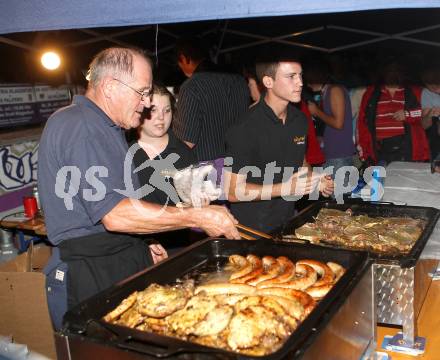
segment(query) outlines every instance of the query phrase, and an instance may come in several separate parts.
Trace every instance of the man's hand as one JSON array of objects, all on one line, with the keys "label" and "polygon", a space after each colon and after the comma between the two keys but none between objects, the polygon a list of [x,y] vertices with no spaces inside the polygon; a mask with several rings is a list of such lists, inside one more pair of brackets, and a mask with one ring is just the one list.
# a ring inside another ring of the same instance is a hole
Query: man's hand
[{"label": "man's hand", "polygon": [[440,107],[433,107],[431,110],[431,115],[432,117],[436,117],[440,116]]},{"label": "man's hand", "polygon": [[323,196],[328,197],[334,192],[334,182],[331,177],[330,175],[322,175],[320,179],[319,187],[319,191],[321,192]]},{"label": "man's hand", "polygon": [[312,193],[318,185],[320,181],[322,175],[318,173],[314,172],[309,168],[302,167],[294,174],[292,176],[289,180],[290,184],[290,193],[285,195],[306,195]]},{"label": "man's hand", "polygon": [[163,248],[161,244],[157,243],[153,244],[150,244],[149,247],[152,257],[154,264],[155,264],[169,257],[168,256],[167,251]]},{"label": "man's hand", "polygon": [[241,238],[236,227],[235,226],[238,222],[229,211],[228,209],[222,206],[214,205],[203,208],[193,208],[187,209],[194,222],[194,226],[202,228],[209,236],[213,237],[224,236],[229,239],[239,239]]},{"label": "man's hand", "polygon": [[393,115],[393,119],[397,121],[405,121],[405,114],[404,110],[398,110],[400,111],[396,111]]}]

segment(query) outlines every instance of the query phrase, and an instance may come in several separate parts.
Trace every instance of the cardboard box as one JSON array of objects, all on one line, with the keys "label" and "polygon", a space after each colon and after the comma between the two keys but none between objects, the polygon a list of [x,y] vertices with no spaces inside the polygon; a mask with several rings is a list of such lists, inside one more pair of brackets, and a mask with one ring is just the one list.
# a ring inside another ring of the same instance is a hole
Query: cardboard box
[{"label": "cardboard box", "polygon": [[0,264],[0,334],[6,336],[12,336],[14,342],[27,345],[29,350],[37,352],[52,359],[56,359],[56,354],[54,341],[53,330],[48,310],[45,286],[45,275],[41,273],[51,254],[51,247],[43,246],[30,246],[28,251],[5,263]]}]

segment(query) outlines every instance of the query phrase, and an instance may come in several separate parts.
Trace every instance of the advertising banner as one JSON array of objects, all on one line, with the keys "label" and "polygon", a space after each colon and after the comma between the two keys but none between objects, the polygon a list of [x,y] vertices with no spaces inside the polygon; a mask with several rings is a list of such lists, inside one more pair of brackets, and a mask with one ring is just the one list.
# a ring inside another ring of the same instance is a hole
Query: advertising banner
[{"label": "advertising banner", "polygon": [[55,88],[45,85],[39,85],[35,86],[29,85],[0,85],[0,128],[11,127],[23,125],[37,124],[43,122],[55,111],[59,108],[70,104],[71,98],[69,89],[65,87]]}]

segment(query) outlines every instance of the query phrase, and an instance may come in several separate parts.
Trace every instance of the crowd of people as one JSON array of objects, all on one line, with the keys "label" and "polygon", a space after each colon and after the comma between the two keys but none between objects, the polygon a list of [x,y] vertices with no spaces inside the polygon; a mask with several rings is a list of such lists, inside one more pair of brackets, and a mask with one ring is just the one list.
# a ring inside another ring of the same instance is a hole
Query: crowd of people
[{"label": "crowd of people", "polygon": [[[109,48],[96,55],[90,65],[87,91],[84,96],[75,96],[71,105],[54,113],[47,123],[40,143],[39,154],[38,184],[49,240],[56,248],[46,269],[49,307],[55,327],[59,328],[65,311],[90,296],[131,275],[167,257],[167,248],[156,234],[186,228],[195,228],[210,236],[238,239],[237,222],[269,233],[284,223],[295,213],[295,200],[304,194],[320,193],[324,196],[332,196],[335,186],[332,174],[341,167],[356,164],[356,158],[370,164],[384,164],[394,161],[426,161],[439,158],[440,74],[434,69],[427,70],[423,77],[426,89],[405,84],[402,68],[394,61],[383,68],[381,81],[364,89],[351,92],[332,78],[324,63],[304,64],[292,54],[270,54],[258,59],[254,69],[244,76],[225,72],[210,61],[209,54],[193,39],[182,39],[176,48],[176,62],[188,78],[179,89],[178,102],[166,88],[153,80],[153,63],[141,50],[128,48]],[[193,180],[205,172],[193,173],[191,168],[208,164],[218,169],[214,184],[223,188],[223,202],[216,205],[208,204],[215,198],[206,186],[197,193],[200,198],[181,205],[182,196],[173,182],[173,174],[185,172]],[[332,167],[333,173],[312,171],[312,166]],[[158,163],[164,161],[171,167],[168,174]],[[131,130],[131,137],[127,143],[126,130]],[[353,107],[357,96],[359,108]]]}]

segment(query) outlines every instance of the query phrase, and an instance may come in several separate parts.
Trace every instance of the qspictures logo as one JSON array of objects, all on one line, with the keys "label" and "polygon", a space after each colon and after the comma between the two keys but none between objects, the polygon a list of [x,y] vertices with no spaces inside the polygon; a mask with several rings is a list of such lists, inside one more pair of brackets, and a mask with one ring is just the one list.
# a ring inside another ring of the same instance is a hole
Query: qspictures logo
[{"label": "qspictures logo", "polygon": [[[55,192],[58,198],[62,199],[67,210],[73,210],[76,203],[83,201],[99,202],[103,200],[105,196],[113,191],[130,199],[139,211],[143,211],[142,198],[158,189],[167,195],[167,201],[155,215],[160,216],[170,201],[177,204],[181,201],[175,188],[169,180],[169,175],[177,172],[175,165],[179,158],[179,154],[170,154],[165,158],[157,160],[147,160],[137,167],[133,165],[134,154],[138,151],[143,151],[138,144],[133,144],[125,156],[124,164],[123,189],[107,189],[104,179],[108,177],[111,170],[104,166],[93,166],[87,169],[83,174],[77,166],[64,166],[58,171],[55,187]],[[295,201],[307,195],[310,200],[317,200],[319,196],[319,189],[322,178],[330,175],[334,180],[334,198],[340,204],[344,202],[344,194],[350,193],[357,187],[360,177],[358,169],[352,166],[344,166],[335,171],[333,166],[325,168],[317,167],[310,171],[308,168],[278,167],[275,162],[267,163],[264,169],[253,166],[245,166],[237,173],[246,179],[249,175],[261,178],[264,191],[248,190],[237,187],[235,191],[235,196],[238,201],[270,200],[273,186],[279,186],[281,181],[281,197],[287,201]],[[362,175],[365,186],[360,193],[360,197],[367,198],[373,188],[379,200],[384,193],[382,180],[386,177],[386,170],[382,167],[370,167],[365,170]],[[233,158],[225,158],[221,176],[217,178],[217,172],[214,168],[206,177],[215,185],[216,179],[221,178],[220,189],[230,189],[230,185],[227,181],[230,177],[224,174],[232,172]],[[138,172],[146,168],[151,168],[152,172],[149,182],[136,187],[133,179],[138,176]],[[203,182],[196,182],[189,184],[186,191],[190,193],[188,197],[203,193]],[[223,192],[221,199],[227,199]],[[309,183],[315,184],[310,188]]]}]

